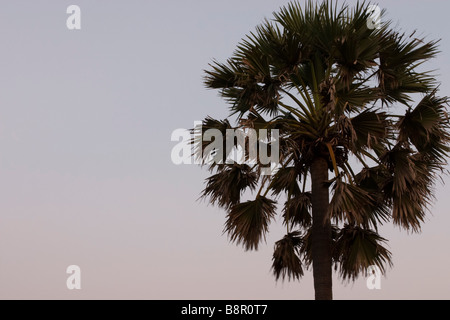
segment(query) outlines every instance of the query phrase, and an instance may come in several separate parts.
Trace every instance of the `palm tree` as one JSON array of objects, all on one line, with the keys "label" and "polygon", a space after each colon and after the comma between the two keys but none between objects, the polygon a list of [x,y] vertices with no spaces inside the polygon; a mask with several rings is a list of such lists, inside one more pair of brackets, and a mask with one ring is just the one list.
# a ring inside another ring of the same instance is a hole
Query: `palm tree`
[{"label": "palm tree", "polygon": [[[201,195],[227,211],[225,230],[231,241],[243,245],[246,250],[256,250],[265,237],[270,223],[275,218],[277,202],[281,202],[281,214],[288,233],[275,243],[272,269],[276,279],[301,279],[305,269],[313,269],[315,299],[332,299],[332,268],[336,269],[343,280],[353,280],[374,265],[384,273],[388,264],[392,266],[391,253],[385,246],[386,240],[378,234],[378,225],[389,222],[414,232],[419,231],[429,205],[433,198],[433,188],[439,174],[445,170],[449,139],[449,123],[445,109],[449,98],[436,96],[438,84],[431,71],[424,71],[421,64],[437,55],[437,41],[426,41],[390,28],[391,23],[382,19],[378,28],[371,28],[369,22],[373,17],[368,3],[359,3],[353,7],[336,5],[327,0],[319,4],[294,2],[280,9],[271,20],[266,20],[240,42],[232,56],[224,64],[214,60],[206,72],[205,83],[207,88],[216,89],[230,105],[230,117],[236,117],[236,126],[231,126],[229,119],[219,120],[208,117],[193,132],[202,135],[209,129],[217,129],[225,135],[226,129],[277,129],[279,133],[279,168],[273,175],[261,175],[262,163],[227,163],[223,161],[207,162],[211,174]],[[204,151],[209,144],[196,137],[192,142],[196,154],[205,159],[212,154]],[[242,200],[245,190],[256,191],[254,200]],[[223,158],[229,153],[223,140]],[[267,145],[274,145],[273,140],[268,138]]]}]

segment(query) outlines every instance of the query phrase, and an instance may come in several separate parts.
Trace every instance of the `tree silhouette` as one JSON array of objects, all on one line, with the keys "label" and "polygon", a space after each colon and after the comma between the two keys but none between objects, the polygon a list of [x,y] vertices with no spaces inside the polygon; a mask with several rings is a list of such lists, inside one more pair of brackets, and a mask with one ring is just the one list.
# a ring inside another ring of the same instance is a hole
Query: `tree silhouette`
[{"label": "tree silhouette", "polygon": [[[210,142],[200,139],[208,129],[218,130],[226,137],[226,130],[270,129],[279,131],[279,169],[271,175],[262,175],[263,166],[259,158],[245,163],[226,163],[227,151],[225,139],[219,143],[219,161],[206,162],[212,175],[208,178],[202,196],[227,211],[225,230],[231,241],[243,245],[246,250],[256,250],[268,231],[268,226],[275,217],[279,201],[287,234],[275,244],[272,269],[276,279],[299,279],[304,273],[304,268],[313,268],[315,299],[332,299],[332,266],[344,280],[353,280],[373,264],[385,272],[386,266],[392,264],[391,253],[384,247],[387,240],[378,235],[378,225],[389,222],[414,232],[419,231],[429,205],[433,199],[433,187],[440,173],[444,171],[449,145],[449,123],[446,110],[449,98],[436,96],[438,84],[431,71],[420,70],[422,64],[437,54],[437,41],[414,38],[391,28],[391,22],[382,20],[377,29],[373,27],[373,14],[368,3],[359,3],[352,8],[345,4],[339,6],[328,1],[316,4],[309,0],[304,6],[295,1],[275,12],[272,20],[266,20],[240,42],[232,56],[224,63],[213,61],[206,72],[205,83],[207,88],[216,89],[230,106],[231,116],[236,116],[236,125],[232,126],[228,119],[218,120],[208,117],[192,131],[201,137],[192,140],[196,155],[204,160],[212,156],[207,148]],[[245,190],[255,191],[255,199],[245,201],[241,198]],[[274,141],[270,137],[264,143],[274,147]]]}]

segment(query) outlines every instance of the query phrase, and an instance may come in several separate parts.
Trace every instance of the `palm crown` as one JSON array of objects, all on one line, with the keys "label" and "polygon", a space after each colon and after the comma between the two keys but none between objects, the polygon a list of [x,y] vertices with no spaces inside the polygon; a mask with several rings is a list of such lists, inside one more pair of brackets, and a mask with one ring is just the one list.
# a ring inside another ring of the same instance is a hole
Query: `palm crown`
[{"label": "palm crown", "polygon": [[[419,71],[420,65],[437,54],[437,42],[412,37],[390,28],[390,22],[382,20],[379,28],[372,29],[367,25],[371,15],[369,4],[359,2],[353,9],[344,4],[338,7],[327,0],[318,5],[310,1],[304,5],[294,2],[276,12],[272,20],[266,20],[241,41],[233,55],[224,63],[214,61],[206,72],[205,83],[208,88],[217,89],[230,106],[231,115],[237,115],[237,125],[233,127],[228,120],[216,120],[208,116],[197,130],[217,129],[223,132],[232,128],[279,129],[279,170],[271,176],[261,175],[261,162],[253,165],[221,162],[209,164],[212,175],[208,178],[202,195],[228,212],[225,229],[231,240],[249,250],[256,249],[265,237],[269,224],[276,214],[276,203],[282,199],[281,212],[288,233],[275,244],[272,269],[276,278],[299,279],[306,267],[313,267],[316,299],[332,299],[331,276],[333,264],[343,279],[353,279],[373,264],[384,271],[387,264],[391,264],[391,253],[383,246],[386,240],[378,234],[378,225],[390,221],[408,230],[418,231],[433,196],[433,186],[438,175],[444,168],[449,147],[449,125],[445,108],[449,98],[437,96],[437,84],[431,71]],[[256,191],[255,200],[241,201],[244,190]],[[208,143],[192,140],[197,150],[204,150]]]}]

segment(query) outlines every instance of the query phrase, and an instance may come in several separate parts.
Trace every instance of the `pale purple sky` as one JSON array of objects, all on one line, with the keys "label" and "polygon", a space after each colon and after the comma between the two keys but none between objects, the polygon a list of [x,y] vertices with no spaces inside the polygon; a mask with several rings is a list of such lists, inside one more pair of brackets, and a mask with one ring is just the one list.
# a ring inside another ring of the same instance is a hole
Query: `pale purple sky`
[{"label": "pale purple sky", "polygon": [[[205,90],[202,83],[202,71],[213,58],[222,61],[230,56],[241,38],[288,1],[248,0],[208,1],[2,1],[0,5],[0,32],[2,44],[0,65],[0,299],[261,299],[310,299],[314,297],[311,271],[299,282],[276,283],[270,272],[273,243],[283,236],[284,229],[279,220],[272,224],[267,242],[258,252],[248,252],[228,242],[226,235],[222,235],[225,212],[197,200],[208,172],[193,165],[174,166],[169,155],[175,143],[170,141],[170,133],[177,128],[188,128],[207,115],[222,118],[228,115],[227,106],[214,91]],[[380,228],[381,235],[389,239],[389,247],[393,254],[394,266],[381,281],[381,290],[367,290],[365,278],[359,277],[354,284],[344,285],[335,277],[334,296],[338,299],[450,299],[450,250],[449,177],[444,177],[445,185],[437,185],[437,199],[420,234],[410,234],[390,226]],[[406,31],[418,30],[418,34],[442,39],[439,57],[427,65],[438,70],[442,94],[450,95],[450,72],[449,1],[437,1],[378,1],[380,7],[387,9],[390,18]],[[72,3],[81,7],[81,31],[69,31],[66,27],[66,9]],[[66,287],[66,267],[72,264],[80,265],[82,289],[69,291]]]}]

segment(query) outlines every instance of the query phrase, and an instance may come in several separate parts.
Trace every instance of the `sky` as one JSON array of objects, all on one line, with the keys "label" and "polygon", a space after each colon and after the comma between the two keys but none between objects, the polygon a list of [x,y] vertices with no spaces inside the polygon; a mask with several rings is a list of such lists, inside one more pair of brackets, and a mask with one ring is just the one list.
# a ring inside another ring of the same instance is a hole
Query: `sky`
[{"label": "sky", "polygon": [[[0,0],[0,36],[3,43],[0,58],[0,299],[314,299],[312,272],[308,271],[299,282],[276,282],[270,271],[273,244],[285,234],[280,219],[271,224],[267,241],[257,252],[245,252],[243,248],[229,242],[223,231],[225,211],[198,200],[209,172],[194,165],[173,165],[170,155],[175,144],[170,138],[175,128],[193,128],[193,123],[206,117],[225,118],[228,114],[228,106],[214,91],[205,89],[201,79],[213,58],[222,62],[230,56],[241,39],[288,1],[249,0],[97,1],[10,1]],[[390,225],[382,226],[379,234],[388,239],[394,265],[381,280],[381,290],[368,290],[364,276],[351,283],[344,283],[335,275],[333,286],[335,299],[450,299],[449,206],[450,178],[443,175],[443,184],[437,184],[435,201],[420,234],[410,234]],[[378,1],[379,7],[387,9],[387,17],[403,30],[433,39],[441,39],[439,55],[426,66],[437,71],[441,95],[450,95],[450,72],[449,1]],[[68,5],[77,4],[81,10],[81,30],[69,30],[66,25]],[[68,265],[78,265],[81,270],[81,289],[69,290],[66,285]]]}]

